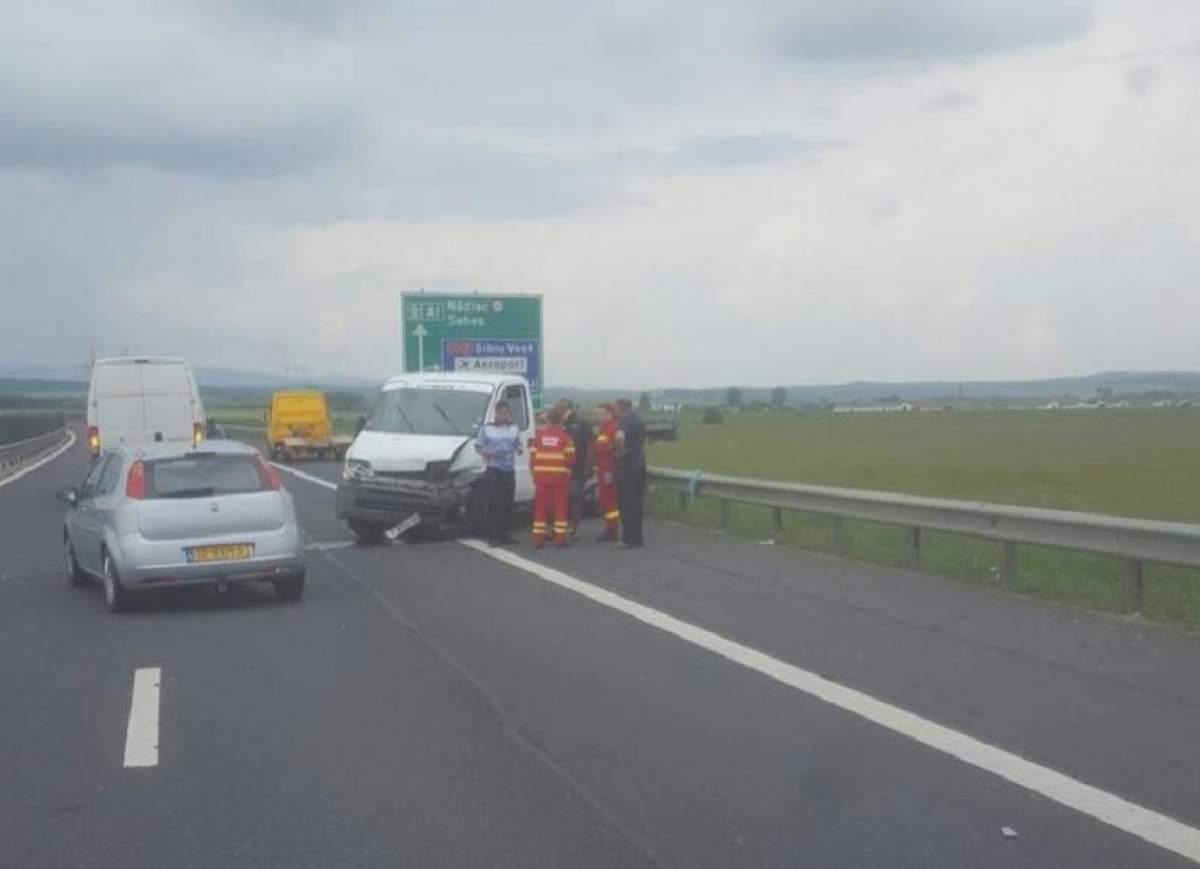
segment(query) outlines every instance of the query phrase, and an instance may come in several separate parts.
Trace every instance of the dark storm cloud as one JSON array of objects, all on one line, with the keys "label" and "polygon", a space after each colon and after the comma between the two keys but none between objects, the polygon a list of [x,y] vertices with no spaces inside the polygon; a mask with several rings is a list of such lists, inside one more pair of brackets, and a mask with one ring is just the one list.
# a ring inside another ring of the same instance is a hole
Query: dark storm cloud
[{"label": "dark storm cloud", "polygon": [[1081,4],[1062,0],[856,0],[852,2],[803,3],[783,14],[770,39],[776,51],[792,61],[818,64],[911,61],[964,61],[1037,45],[1054,44],[1083,35],[1090,23],[1090,13]]},{"label": "dark storm cloud", "polygon": [[337,115],[277,123],[212,124],[180,125],[164,121],[144,123],[125,122],[89,124],[78,119],[47,119],[5,111],[7,121],[0,129],[0,168],[35,168],[72,171],[88,171],[122,167],[135,167],[216,179],[266,178],[303,172],[337,155],[342,140],[339,131],[347,130],[347,119]]}]

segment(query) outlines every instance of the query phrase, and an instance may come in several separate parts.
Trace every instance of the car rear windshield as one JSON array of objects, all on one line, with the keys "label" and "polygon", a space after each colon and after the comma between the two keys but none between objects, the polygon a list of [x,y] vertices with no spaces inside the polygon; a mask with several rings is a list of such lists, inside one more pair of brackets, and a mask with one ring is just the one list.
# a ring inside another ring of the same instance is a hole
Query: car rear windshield
[{"label": "car rear windshield", "polygon": [[183,498],[241,494],[265,491],[271,488],[261,469],[259,461],[254,456],[237,456],[206,454],[193,454],[183,457],[145,462],[146,494],[147,498]]}]

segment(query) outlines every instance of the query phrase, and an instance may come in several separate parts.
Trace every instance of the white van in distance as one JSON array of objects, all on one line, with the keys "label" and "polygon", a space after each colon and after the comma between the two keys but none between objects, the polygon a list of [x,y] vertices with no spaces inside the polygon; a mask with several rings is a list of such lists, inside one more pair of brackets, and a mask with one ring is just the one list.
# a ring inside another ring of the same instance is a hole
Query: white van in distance
[{"label": "white van in distance", "polygon": [[198,444],[205,436],[205,413],[192,371],[185,359],[168,357],[123,357],[97,360],[93,366],[87,404],[88,446],[93,456],[98,456],[103,450],[123,445],[136,447],[156,442]]},{"label": "white van in distance", "polygon": [[[481,424],[492,418],[497,401],[503,400],[508,404],[523,444],[527,444],[533,433],[535,421],[528,382],[519,375],[464,373],[416,373],[394,376],[383,386],[375,408],[348,451],[336,500],[337,514],[361,540],[376,540],[387,529],[417,514],[423,525],[439,526],[464,524],[478,530],[484,520],[484,502],[480,486],[485,464],[472,445]],[[515,499],[517,505],[533,503],[533,488],[527,448],[516,460]]]}]

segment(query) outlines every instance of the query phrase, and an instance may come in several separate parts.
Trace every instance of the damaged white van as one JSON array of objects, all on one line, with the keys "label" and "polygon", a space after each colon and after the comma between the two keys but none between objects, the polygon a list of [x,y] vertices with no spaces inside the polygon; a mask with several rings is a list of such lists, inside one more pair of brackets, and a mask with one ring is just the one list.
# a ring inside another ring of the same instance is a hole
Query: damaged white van
[{"label": "damaged white van", "polygon": [[[485,464],[472,445],[480,426],[492,417],[497,401],[505,400],[525,445],[533,435],[534,417],[529,385],[523,377],[512,375],[449,373],[414,373],[395,376],[384,385],[374,409],[347,452],[336,500],[336,513],[359,539],[372,542],[381,538],[385,530],[418,519],[423,526],[441,527],[464,524],[474,530],[483,526],[485,505],[480,485]],[[518,507],[532,503],[534,491],[527,450],[516,458],[515,500]]]}]

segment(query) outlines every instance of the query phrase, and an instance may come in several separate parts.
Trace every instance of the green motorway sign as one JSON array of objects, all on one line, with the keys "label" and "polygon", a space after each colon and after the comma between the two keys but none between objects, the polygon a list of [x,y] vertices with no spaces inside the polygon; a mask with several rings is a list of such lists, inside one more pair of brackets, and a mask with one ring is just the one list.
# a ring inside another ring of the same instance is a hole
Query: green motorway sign
[{"label": "green motorway sign", "polygon": [[537,295],[502,295],[403,293],[401,297],[404,372],[448,371],[522,374],[529,380],[535,408],[541,408],[544,371],[542,351],[542,297]]}]

